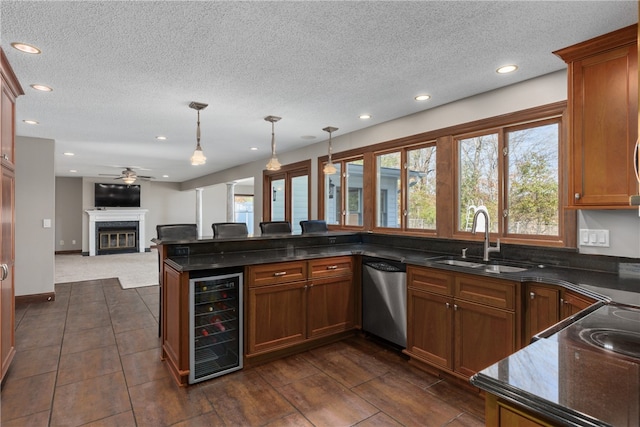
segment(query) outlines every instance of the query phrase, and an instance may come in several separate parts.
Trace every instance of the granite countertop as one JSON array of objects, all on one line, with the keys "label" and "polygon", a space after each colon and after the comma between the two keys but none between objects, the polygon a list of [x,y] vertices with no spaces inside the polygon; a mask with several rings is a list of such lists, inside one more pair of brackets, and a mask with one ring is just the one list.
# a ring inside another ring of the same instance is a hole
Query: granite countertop
[{"label": "granite countertop", "polygon": [[[577,319],[573,323],[548,337],[539,339],[528,346],[476,374],[471,380],[473,384],[503,399],[521,406],[564,425],[591,426],[640,426],[640,349],[634,344],[640,337],[640,309],[614,304],[602,306]],[[622,333],[625,338],[621,341],[611,340],[610,331]],[[594,342],[593,336],[606,332],[599,345]]]},{"label": "granite countertop", "polygon": [[[559,285],[605,302],[611,301],[640,306],[640,290],[638,279],[623,278],[616,274],[570,268],[552,266],[530,265],[528,270],[517,273],[491,273],[476,269],[441,264],[436,261],[448,256],[441,253],[398,248],[391,248],[378,245],[357,243],[297,248],[293,245],[289,248],[218,253],[186,256],[175,256],[167,259],[166,263],[178,271],[197,271],[278,262],[315,259],[333,256],[361,255],[393,260],[413,265],[430,267],[491,277],[498,277],[523,282],[534,282]],[[479,261],[470,257],[469,261]]]}]

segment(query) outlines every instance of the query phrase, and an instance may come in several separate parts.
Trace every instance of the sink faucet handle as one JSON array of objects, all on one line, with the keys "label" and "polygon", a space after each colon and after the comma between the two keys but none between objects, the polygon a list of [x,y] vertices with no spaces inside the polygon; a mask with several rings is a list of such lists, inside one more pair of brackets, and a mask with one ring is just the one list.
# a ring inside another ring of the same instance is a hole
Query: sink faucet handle
[{"label": "sink faucet handle", "polygon": [[466,259],[466,253],[468,249],[469,248],[462,248],[462,256],[460,256],[464,259]]}]

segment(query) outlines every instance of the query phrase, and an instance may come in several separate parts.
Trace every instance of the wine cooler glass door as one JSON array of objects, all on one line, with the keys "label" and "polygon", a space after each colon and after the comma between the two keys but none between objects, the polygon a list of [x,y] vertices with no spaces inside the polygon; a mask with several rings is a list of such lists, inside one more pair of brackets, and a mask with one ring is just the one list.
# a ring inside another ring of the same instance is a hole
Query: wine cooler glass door
[{"label": "wine cooler glass door", "polygon": [[242,272],[224,275],[190,279],[190,366],[189,383],[194,383],[219,376],[242,368],[243,342],[242,332],[243,328],[242,320],[243,316],[242,309]]}]

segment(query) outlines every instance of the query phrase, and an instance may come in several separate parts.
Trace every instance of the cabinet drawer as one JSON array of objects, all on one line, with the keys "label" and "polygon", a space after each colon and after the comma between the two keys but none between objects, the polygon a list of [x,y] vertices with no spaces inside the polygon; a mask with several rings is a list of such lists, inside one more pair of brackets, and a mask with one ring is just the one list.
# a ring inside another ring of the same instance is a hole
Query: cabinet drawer
[{"label": "cabinet drawer", "polygon": [[453,295],[453,276],[448,273],[434,269],[411,266],[408,266],[407,271],[407,284],[409,287],[443,295]]},{"label": "cabinet drawer", "polygon": [[455,281],[455,296],[459,298],[480,303],[490,306],[511,310],[515,309],[515,305],[516,283],[498,279],[492,279],[475,276],[461,274],[456,276]]},{"label": "cabinet drawer", "polygon": [[346,256],[344,257],[336,257],[326,258],[309,261],[309,272],[310,278],[315,278],[334,277],[346,275],[352,275],[353,271],[353,261],[352,257]]},{"label": "cabinet drawer", "polygon": [[256,287],[302,280],[307,280],[307,263],[304,261],[287,262],[252,266],[247,267],[248,287]]}]

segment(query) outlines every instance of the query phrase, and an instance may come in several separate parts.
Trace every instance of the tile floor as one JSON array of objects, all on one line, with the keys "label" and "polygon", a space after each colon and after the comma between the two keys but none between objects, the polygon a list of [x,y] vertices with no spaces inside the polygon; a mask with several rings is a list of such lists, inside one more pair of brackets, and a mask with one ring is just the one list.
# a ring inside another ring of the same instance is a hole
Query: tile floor
[{"label": "tile floor", "polygon": [[478,394],[411,367],[401,355],[364,338],[357,337],[253,368],[247,369],[187,388],[177,388],[160,359],[159,340],[157,336],[158,287],[123,290],[116,279],[57,284],[55,302],[16,306],[16,355],[1,392],[1,425],[7,427],[22,426],[323,426],[483,426],[484,401]]}]

